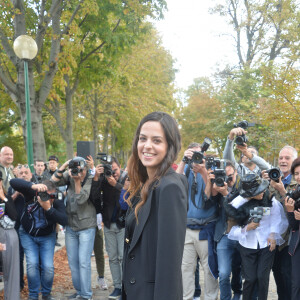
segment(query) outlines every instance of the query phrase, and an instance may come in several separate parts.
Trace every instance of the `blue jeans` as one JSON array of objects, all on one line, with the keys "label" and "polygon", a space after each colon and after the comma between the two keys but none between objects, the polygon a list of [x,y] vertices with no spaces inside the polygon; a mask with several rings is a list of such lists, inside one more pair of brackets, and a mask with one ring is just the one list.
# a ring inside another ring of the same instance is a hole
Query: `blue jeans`
[{"label": "blue jeans", "polygon": [[39,292],[41,287],[42,295],[47,295],[51,293],[54,275],[54,266],[53,262],[54,252],[56,237],[55,231],[47,236],[41,236],[35,237],[28,234],[21,226],[19,229],[19,236],[25,253],[26,259],[29,296],[34,299],[38,299]]},{"label": "blue jeans", "polygon": [[220,299],[223,300],[231,300],[231,292],[230,277],[232,269],[232,260],[235,255],[240,255],[238,251],[238,241],[228,239],[227,235],[224,235],[218,243],[217,246],[217,255],[218,261],[219,277]]},{"label": "blue jeans", "polygon": [[94,245],[95,233],[96,227],[78,231],[74,231],[68,226],[66,226],[65,240],[68,259],[69,266],[71,270],[72,279],[73,285],[77,292],[77,294],[84,298],[92,298],[91,279],[91,257]]}]

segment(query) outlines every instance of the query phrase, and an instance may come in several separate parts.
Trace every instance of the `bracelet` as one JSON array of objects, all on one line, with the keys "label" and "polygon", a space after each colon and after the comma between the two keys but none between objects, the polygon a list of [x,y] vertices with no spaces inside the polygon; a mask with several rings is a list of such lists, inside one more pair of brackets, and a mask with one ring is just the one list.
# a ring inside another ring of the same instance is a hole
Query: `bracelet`
[{"label": "bracelet", "polygon": [[65,170],[59,170],[59,168],[56,172],[61,174],[64,173]]}]

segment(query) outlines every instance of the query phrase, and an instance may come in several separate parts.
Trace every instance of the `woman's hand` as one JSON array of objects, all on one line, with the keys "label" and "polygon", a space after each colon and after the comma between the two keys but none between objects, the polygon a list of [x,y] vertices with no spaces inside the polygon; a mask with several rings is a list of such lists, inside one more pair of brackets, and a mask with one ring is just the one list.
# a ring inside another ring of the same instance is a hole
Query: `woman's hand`
[{"label": "woman's hand", "polygon": [[285,200],[285,205],[287,212],[293,212],[294,210],[294,206],[295,202],[292,198],[288,197],[286,197]]}]

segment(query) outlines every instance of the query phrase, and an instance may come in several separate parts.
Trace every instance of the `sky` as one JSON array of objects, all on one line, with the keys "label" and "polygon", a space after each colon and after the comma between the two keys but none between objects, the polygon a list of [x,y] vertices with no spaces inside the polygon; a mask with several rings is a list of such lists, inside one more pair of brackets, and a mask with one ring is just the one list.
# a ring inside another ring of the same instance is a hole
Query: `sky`
[{"label": "sky", "polygon": [[208,11],[216,2],[212,0],[167,0],[168,10],[164,15],[164,19],[153,23],[162,37],[163,45],[171,54],[174,59],[176,59],[175,68],[179,70],[176,75],[176,85],[180,88],[185,89],[192,84],[194,79],[203,76],[209,76],[214,73],[218,64],[223,67],[228,63],[235,63],[236,57],[232,37],[229,36],[230,27],[226,24],[225,19],[217,15],[211,15]]}]

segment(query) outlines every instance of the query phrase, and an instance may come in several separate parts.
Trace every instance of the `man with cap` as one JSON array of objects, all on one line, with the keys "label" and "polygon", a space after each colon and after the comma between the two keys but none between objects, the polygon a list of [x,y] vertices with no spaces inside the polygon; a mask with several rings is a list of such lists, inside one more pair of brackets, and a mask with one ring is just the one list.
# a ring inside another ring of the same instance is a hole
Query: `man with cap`
[{"label": "man with cap", "polygon": [[49,156],[48,161],[48,169],[44,171],[44,176],[48,178],[46,179],[51,179],[52,175],[54,174],[57,169],[59,161],[58,157],[54,155],[50,155],[52,156]]},{"label": "man with cap", "polygon": [[237,225],[233,226],[228,235],[228,238],[239,242],[239,249],[241,256],[245,280],[243,286],[243,300],[251,300],[256,282],[258,287],[258,298],[261,300],[267,300],[268,295],[269,277],[274,258],[276,245],[281,245],[284,241],[280,235],[287,229],[288,223],[282,205],[272,196],[270,196],[268,188],[269,182],[255,174],[245,174],[241,179],[239,189],[239,195],[229,204],[225,202],[226,213],[237,222]]}]

